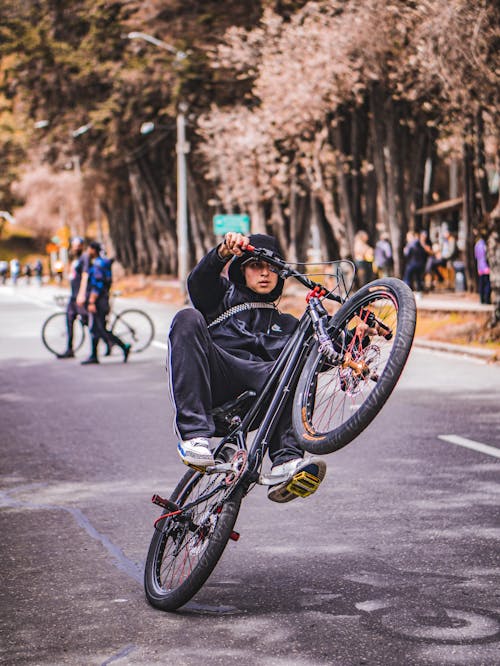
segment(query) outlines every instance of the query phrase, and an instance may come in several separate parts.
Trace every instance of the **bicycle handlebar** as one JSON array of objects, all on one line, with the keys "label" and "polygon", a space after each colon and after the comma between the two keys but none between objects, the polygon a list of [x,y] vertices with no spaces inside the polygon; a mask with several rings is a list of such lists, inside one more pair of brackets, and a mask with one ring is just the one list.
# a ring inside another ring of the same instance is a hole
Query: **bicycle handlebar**
[{"label": "bicycle handlebar", "polygon": [[291,277],[295,278],[299,282],[306,287],[314,291],[317,297],[320,292],[326,298],[340,303],[344,302],[342,298],[326,290],[323,284],[312,280],[289,265],[280,257],[268,249],[255,247],[249,244],[243,251],[251,256],[261,259],[278,269],[278,275],[284,279]]}]

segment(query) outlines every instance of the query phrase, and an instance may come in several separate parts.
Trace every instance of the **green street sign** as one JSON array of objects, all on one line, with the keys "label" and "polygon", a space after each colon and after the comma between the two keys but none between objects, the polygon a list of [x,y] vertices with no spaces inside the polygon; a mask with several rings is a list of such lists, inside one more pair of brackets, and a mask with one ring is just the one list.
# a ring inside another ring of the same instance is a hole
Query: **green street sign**
[{"label": "green street sign", "polygon": [[235,232],[243,234],[248,234],[250,231],[250,217],[246,214],[218,214],[213,217],[213,227],[215,235],[222,236],[229,232]]}]

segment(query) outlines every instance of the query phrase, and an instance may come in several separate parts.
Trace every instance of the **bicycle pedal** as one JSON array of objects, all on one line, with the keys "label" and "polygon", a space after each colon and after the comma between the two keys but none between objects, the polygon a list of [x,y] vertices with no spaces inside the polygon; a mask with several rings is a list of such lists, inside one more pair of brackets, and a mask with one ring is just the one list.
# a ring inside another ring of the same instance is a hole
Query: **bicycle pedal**
[{"label": "bicycle pedal", "polygon": [[302,471],[295,475],[286,486],[286,490],[291,493],[300,497],[307,497],[315,492],[319,486],[321,482],[320,478],[306,471]]},{"label": "bicycle pedal", "polygon": [[205,467],[201,467],[187,461],[183,460],[182,462],[187,466],[196,471],[203,474],[206,472],[206,468]]}]

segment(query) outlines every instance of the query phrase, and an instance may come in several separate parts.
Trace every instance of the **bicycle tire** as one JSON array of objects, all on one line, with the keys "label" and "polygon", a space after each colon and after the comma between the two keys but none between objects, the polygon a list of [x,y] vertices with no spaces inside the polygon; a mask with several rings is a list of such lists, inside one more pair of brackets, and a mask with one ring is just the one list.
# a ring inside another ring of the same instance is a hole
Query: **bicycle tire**
[{"label": "bicycle tire", "polygon": [[[68,338],[67,333],[66,312],[56,312],[48,317],[43,324],[41,334],[43,344],[52,354],[57,355],[63,354],[67,348]],[[77,318],[74,322],[73,329],[73,351],[76,352],[82,347],[85,337],[85,328],[81,321]]]},{"label": "bicycle tire", "polygon": [[[371,422],[379,412],[389,397],[397,383],[407,360],[413,340],[416,320],[416,308],[413,293],[400,279],[388,278],[374,281],[360,289],[332,318],[328,327],[332,334],[335,349],[342,352],[346,361],[341,363],[329,360],[319,352],[318,343],[313,345],[304,364],[296,389],[292,410],[293,427],[299,444],[308,452],[321,455],[337,451],[355,439]],[[388,326],[392,332],[391,338],[387,339],[381,335],[367,335],[363,328],[370,312],[376,314],[377,320]],[[354,368],[347,366],[347,358],[351,361]],[[340,337],[334,331],[341,331]]]},{"label": "bicycle tire", "polygon": [[192,509],[192,523],[197,527],[187,529],[175,517],[167,518],[159,522],[155,529],[149,548],[144,571],[144,585],[146,597],[151,605],[163,611],[172,611],[182,606],[192,598],[204,584],[220,559],[230,537],[240,508],[243,490],[237,487],[228,499],[228,489],[220,475],[206,475],[190,470],[182,478],[169,499],[178,505],[183,506],[220,485],[221,490],[210,498],[203,501]]},{"label": "bicycle tire", "polygon": [[125,344],[131,344],[131,352],[138,353],[144,351],[151,343],[154,337],[155,331],[153,322],[149,316],[143,311],[136,309],[127,309],[116,315],[112,328],[112,333],[122,340]]}]

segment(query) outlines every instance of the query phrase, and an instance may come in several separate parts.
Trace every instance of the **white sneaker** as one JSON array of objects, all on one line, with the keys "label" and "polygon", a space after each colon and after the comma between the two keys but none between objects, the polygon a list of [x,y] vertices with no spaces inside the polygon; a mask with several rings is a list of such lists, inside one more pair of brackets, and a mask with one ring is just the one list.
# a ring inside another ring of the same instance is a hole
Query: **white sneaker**
[{"label": "white sneaker", "polygon": [[[310,457],[305,459],[301,458],[294,459],[273,467],[268,477],[271,481],[275,476],[277,480],[276,485],[271,486],[268,491],[268,498],[273,501],[281,503],[288,502],[298,497],[306,497],[314,493],[325,476],[326,472],[326,464],[321,458],[315,457]],[[287,479],[282,481],[284,475]]]},{"label": "white sneaker", "polygon": [[184,463],[184,464],[198,468],[206,468],[207,466],[214,465],[215,463],[213,455],[209,447],[210,445],[208,439],[203,437],[196,437],[185,441],[179,442],[177,448],[179,455]]}]

